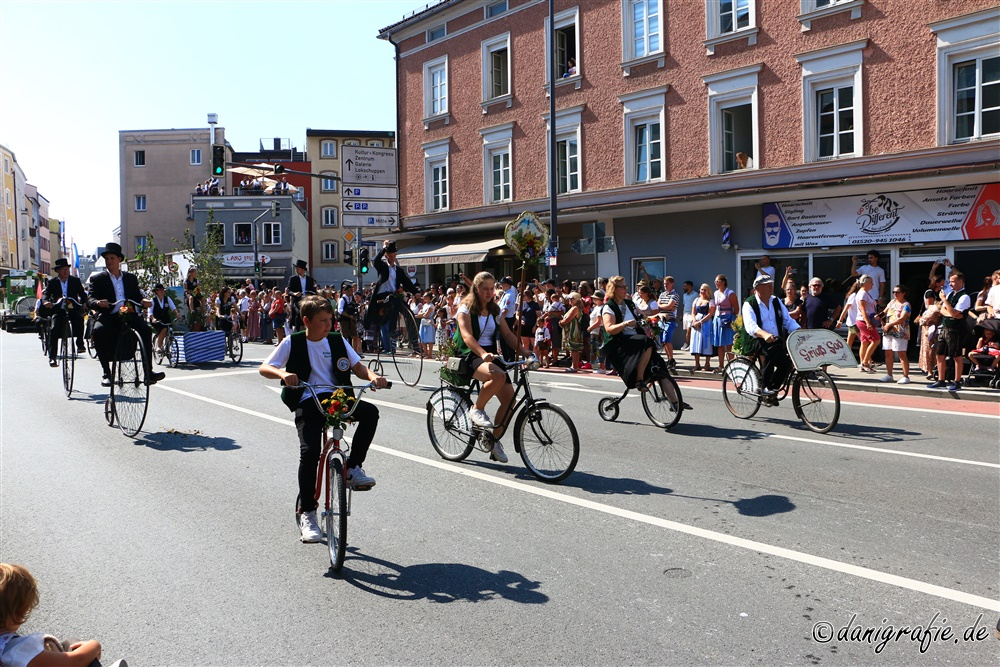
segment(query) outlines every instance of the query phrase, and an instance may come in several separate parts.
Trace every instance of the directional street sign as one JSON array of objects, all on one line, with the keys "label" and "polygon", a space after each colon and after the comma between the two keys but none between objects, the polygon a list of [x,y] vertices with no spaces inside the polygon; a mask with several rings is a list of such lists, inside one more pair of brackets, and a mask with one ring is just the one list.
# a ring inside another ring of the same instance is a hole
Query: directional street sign
[{"label": "directional street sign", "polygon": [[343,207],[345,213],[351,212],[364,213],[389,213],[398,215],[399,211],[397,201],[375,200],[344,200]]},{"label": "directional street sign", "polygon": [[342,236],[343,239],[349,243],[355,239],[356,235],[351,231],[347,229]]},{"label": "directional street sign", "polygon": [[395,227],[398,223],[398,216],[391,214],[376,214],[370,215],[362,213],[349,213],[345,212],[342,217],[343,219],[342,223],[344,227]]},{"label": "directional street sign", "polygon": [[342,179],[344,186],[397,186],[396,149],[354,146],[343,146],[342,151],[342,162],[344,169]]},{"label": "directional street sign", "polygon": [[373,199],[398,200],[398,188],[394,187],[371,186],[349,187],[345,186],[342,191],[342,199],[360,199],[369,200]]}]

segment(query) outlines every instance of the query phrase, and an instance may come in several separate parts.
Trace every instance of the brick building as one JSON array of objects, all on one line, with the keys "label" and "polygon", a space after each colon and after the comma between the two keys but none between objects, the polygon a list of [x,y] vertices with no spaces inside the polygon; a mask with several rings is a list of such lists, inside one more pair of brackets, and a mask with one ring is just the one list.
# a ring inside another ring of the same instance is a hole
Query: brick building
[{"label": "brick building", "polygon": [[[556,0],[555,7],[557,80],[555,130],[558,143],[559,256],[556,277],[575,279],[620,273],[635,282],[642,271],[710,284],[716,273],[728,274],[731,288],[746,293],[759,255],[767,251],[780,272],[791,265],[799,278],[816,274],[838,282],[850,274],[851,256],[879,247],[889,280],[923,290],[930,261],[948,255],[976,282],[995,268],[999,234],[996,178],[1000,143],[1000,9],[993,0],[935,3],[906,0],[723,0]],[[548,214],[548,3],[543,0],[444,0],[379,32],[396,49],[402,240],[416,245],[400,250],[400,261],[423,265],[418,277],[425,283],[484,265],[501,274],[515,269],[502,244],[502,227],[524,209]],[[613,252],[584,256],[570,250],[572,243],[595,229],[615,238]]]}]

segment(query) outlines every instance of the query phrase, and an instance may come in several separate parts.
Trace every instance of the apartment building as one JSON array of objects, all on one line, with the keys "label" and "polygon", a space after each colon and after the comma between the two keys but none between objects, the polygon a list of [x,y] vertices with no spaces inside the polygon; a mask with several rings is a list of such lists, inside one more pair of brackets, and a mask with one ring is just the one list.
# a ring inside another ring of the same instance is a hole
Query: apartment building
[{"label": "apartment building", "polygon": [[[559,255],[554,275],[572,280],[619,274],[634,282],[646,274],[712,284],[715,274],[728,274],[730,287],[745,294],[755,273],[754,264],[766,251],[780,272],[790,265],[800,281],[811,274],[838,281],[850,275],[852,257],[878,247],[889,280],[923,290],[931,260],[948,256],[975,280],[995,269],[1000,228],[997,158],[1000,147],[1000,9],[993,0],[915,3],[910,0],[726,0],[555,0],[555,49],[550,46],[546,0],[444,0],[379,31],[396,49],[402,240],[415,245],[400,250],[400,263],[423,265],[424,284],[483,266],[503,275],[517,268],[503,246],[502,226],[527,209],[547,218],[549,207],[548,140],[556,132]],[[549,54],[556,58],[556,118],[549,118]],[[571,248],[579,240],[581,251],[602,244],[612,251],[582,255]],[[614,241],[594,244],[603,233]]]},{"label": "apartment building", "polygon": [[0,160],[2,160],[2,202],[0,202],[0,222],[2,226],[0,230],[0,270],[5,275],[11,269],[20,268],[17,258],[17,210],[15,196],[14,166],[16,162],[14,153],[5,146],[0,145]]},{"label": "apartment building", "polygon": [[317,185],[314,189],[310,206],[310,254],[309,261],[312,275],[322,284],[332,284],[339,287],[341,281],[354,278],[354,266],[345,262],[344,251],[348,245],[344,234],[351,236],[357,232],[357,228],[344,227],[342,217],[343,209],[343,190],[340,180],[344,173],[341,160],[342,148],[346,146],[362,146],[392,148],[396,146],[395,131],[364,131],[307,129],[307,150],[315,174],[330,175],[330,179],[319,176]]},{"label": "apartment building", "polygon": [[[173,249],[172,239],[181,239],[185,229],[190,229],[193,223],[191,201],[196,185],[211,177],[212,155],[212,128],[132,130],[119,131],[120,207],[120,242],[128,257],[146,242],[147,236],[152,235],[157,246],[162,250]],[[225,145],[225,128],[215,127],[214,138],[216,144]]]}]

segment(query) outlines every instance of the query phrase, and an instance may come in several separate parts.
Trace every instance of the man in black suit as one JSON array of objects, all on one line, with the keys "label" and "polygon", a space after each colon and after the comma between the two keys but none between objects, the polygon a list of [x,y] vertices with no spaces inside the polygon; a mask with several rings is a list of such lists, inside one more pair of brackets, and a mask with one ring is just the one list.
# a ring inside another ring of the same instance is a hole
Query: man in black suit
[{"label": "man in black suit", "polygon": [[301,316],[299,312],[299,302],[303,296],[317,294],[317,286],[315,280],[307,274],[307,262],[300,259],[294,265],[296,275],[291,276],[285,290],[285,294],[291,297],[292,316],[291,325],[294,331],[300,331],[303,327]]},{"label": "man in black suit", "polygon": [[[395,241],[383,240],[383,246],[372,261],[372,263],[379,275],[374,287],[366,316],[366,326],[381,325],[382,353],[390,354],[389,328],[397,313],[398,302],[387,300],[389,296],[401,291],[411,294],[416,293],[417,289],[405,272],[397,263],[397,249]],[[419,350],[419,340],[415,329],[408,332],[413,350]]]},{"label": "man in black suit", "polygon": [[[106,264],[106,271],[94,274],[90,277],[89,299],[88,304],[91,309],[98,311],[98,319],[92,334],[95,347],[105,375],[100,385],[107,387],[111,386],[110,366],[121,328],[119,309],[127,300],[141,302],[144,308],[149,308],[151,302],[142,295],[136,275],[121,270],[121,264],[125,259],[120,244],[108,243],[101,254]],[[140,335],[148,353],[144,357],[144,372],[146,385],[151,385],[166,377],[162,372],[152,372],[152,332],[137,310],[131,314],[130,326]]]},{"label": "man in black suit", "polygon": [[[43,306],[53,311],[53,324],[49,336],[49,362],[52,367],[57,367],[56,357],[58,340],[61,336],[67,315],[69,319],[76,342],[76,351],[80,352],[84,349],[83,334],[83,316],[87,301],[87,295],[81,281],[78,277],[70,275],[70,266],[67,258],[59,258],[54,265],[56,276],[50,279],[43,295]],[[72,308],[68,310],[53,307],[62,297],[67,297],[77,300],[80,306],[67,302]]]}]

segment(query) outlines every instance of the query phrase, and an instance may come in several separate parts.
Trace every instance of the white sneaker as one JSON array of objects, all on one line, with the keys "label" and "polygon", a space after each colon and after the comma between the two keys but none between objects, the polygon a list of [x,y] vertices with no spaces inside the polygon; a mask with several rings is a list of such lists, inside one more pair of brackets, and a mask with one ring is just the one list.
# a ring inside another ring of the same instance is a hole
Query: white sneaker
[{"label": "white sneaker", "polygon": [[375,479],[367,475],[360,466],[356,466],[348,470],[348,474],[346,482],[348,487],[359,491],[371,489],[376,483]]},{"label": "white sneaker", "polygon": [[887,374],[881,378],[879,382],[886,383],[893,382],[895,381],[892,375]]},{"label": "white sneaker", "polygon": [[683,351],[688,351],[690,350],[690,346],[687,344],[686,344],[680,349]]},{"label": "white sneaker", "polygon": [[606,370],[602,368],[597,368],[592,371],[596,374],[606,374]]},{"label": "white sneaker", "polygon": [[907,376],[902,377],[897,383],[901,385],[904,385],[912,383],[911,382],[910,378]]},{"label": "white sneaker", "polygon": [[316,511],[305,512],[300,515],[300,521],[301,541],[307,543],[314,543],[322,541],[322,533],[317,522]]},{"label": "white sneaker", "polygon": [[492,448],[491,453],[491,459],[497,461],[501,463],[508,463],[508,458],[505,453],[500,442],[501,441],[495,441]]},{"label": "white sneaker", "polygon": [[477,426],[484,428],[491,428],[494,426],[491,419],[484,410],[475,407],[469,412],[469,416],[472,422]]}]

